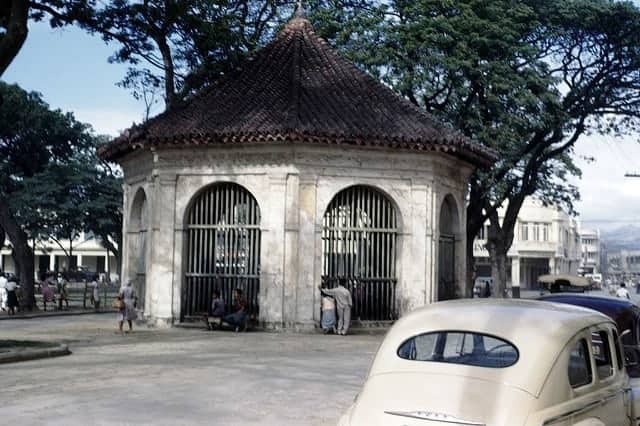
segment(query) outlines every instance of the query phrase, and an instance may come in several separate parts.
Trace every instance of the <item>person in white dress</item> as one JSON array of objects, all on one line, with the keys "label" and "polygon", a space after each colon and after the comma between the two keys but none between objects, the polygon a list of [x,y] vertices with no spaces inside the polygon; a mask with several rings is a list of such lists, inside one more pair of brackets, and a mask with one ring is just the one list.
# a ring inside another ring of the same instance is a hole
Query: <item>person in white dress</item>
[{"label": "person in white dress", "polygon": [[0,273],[0,308],[2,311],[6,311],[7,307],[7,293],[6,288],[7,280],[2,273],[1,271]]},{"label": "person in white dress", "polygon": [[129,329],[128,332],[132,332],[132,321],[137,319],[136,304],[137,306],[137,296],[134,289],[133,289],[131,280],[127,280],[126,285],[120,289],[119,295],[122,299],[124,303],[124,309],[118,311],[119,331],[122,332],[123,328],[123,324],[125,320],[128,322]]}]

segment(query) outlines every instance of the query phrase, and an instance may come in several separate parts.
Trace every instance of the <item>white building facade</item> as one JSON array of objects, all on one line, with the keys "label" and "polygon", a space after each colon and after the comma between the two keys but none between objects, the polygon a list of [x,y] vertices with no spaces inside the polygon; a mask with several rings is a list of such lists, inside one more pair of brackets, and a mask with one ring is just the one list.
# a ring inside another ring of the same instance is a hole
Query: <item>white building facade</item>
[{"label": "white building facade", "polygon": [[[68,240],[61,240],[64,250],[55,241],[36,241],[34,265],[35,278],[37,279],[47,272],[64,272],[82,267],[90,271],[100,273],[110,273],[112,280],[117,278],[117,260],[113,254],[108,252],[96,239],[82,232],[72,244],[72,255],[69,259],[67,255],[70,244]],[[6,240],[0,248],[0,271],[16,273],[15,263],[12,254],[12,246],[10,241]],[[29,246],[33,248],[34,243],[30,242]]]},{"label": "white building facade", "polygon": [[[518,216],[514,241],[508,253],[509,262],[507,270],[508,286],[519,287],[524,290],[538,289],[537,277],[546,274],[566,274],[577,275],[581,260],[581,246],[578,222],[562,210],[553,206],[545,206],[538,199],[526,198]],[[476,260],[476,276],[481,277],[491,277],[491,270],[489,259],[489,254],[485,247],[486,241],[487,224],[474,243],[474,256]]]},{"label": "white building facade", "polygon": [[586,275],[602,274],[602,269],[601,262],[603,245],[600,236],[600,230],[580,229],[581,249],[581,260],[578,272],[582,275]]}]

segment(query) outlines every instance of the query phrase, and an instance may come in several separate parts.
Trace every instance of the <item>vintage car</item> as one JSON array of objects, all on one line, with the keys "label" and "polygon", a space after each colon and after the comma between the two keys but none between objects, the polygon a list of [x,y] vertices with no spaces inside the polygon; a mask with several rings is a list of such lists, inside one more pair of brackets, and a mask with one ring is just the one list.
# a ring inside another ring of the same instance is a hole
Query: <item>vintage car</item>
[{"label": "vintage car", "polygon": [[525,300],[468,299],[436,303],[412,312],[401,319],[389,330],[376,355],[363,388],[352,405],[340,420],[339,426],[427,426],[431,425],[520,426],[640,426],[639,398],[640,382],[629,378],[624,363],[618,331],[612,319],[594,310],[557,303]]}]

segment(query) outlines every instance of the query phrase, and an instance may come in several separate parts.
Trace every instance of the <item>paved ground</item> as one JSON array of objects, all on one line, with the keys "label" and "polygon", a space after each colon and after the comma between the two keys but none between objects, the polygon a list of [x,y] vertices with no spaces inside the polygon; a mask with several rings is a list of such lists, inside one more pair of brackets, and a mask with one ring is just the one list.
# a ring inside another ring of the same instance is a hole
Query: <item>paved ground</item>
[{"label": "paved ground", "polygon": [[142,328],[129,335],[115,335],[112,315],[86,315],[86,316],[0,321],[0,336],[4,339],[29,339],[56,340],[68,343],[73,354],[65,357],[3,365],[0,369],[0,414],[3,424],[35,425],[40,424],[78,425],[91,424],[106,425],[125,424],[174,425],[181,424],[250,425],[334,425],[358,391],[382,336],[357,335],[348,337],[299,334],[208,332],[196,329],[155,330]]}]

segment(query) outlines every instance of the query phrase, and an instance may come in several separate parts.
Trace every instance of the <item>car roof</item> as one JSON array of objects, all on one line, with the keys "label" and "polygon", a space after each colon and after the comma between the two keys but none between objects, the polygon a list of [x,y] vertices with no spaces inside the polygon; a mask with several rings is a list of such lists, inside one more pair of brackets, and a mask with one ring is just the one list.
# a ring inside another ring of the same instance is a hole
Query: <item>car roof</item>
[{"label": "car roof", "polygon": [[597,303],[605,303],[611,305],[616,305],[622,307],[630,307],[636,306],[633,302],[628,299],[619,298],[606,295],[593,295],[581,293],[554,293],[545,295],[539,297],[538,300],[561,300],[565,301],[572,300],[581,301],[586,303],[590,302]]},{"label": "car roof", "polygon": [[[547,376],[567,342],[585,328],[604,323],[613,323],[611,318],[593,310],[577,306],[544,301],[503,299],[464,299],[435,303],[416,310],[401,318],[389,331],[370,370],[370,375],[412,371],[439,374],[461,374],[483,380],[496,381],[521,389],[537,397],[541,391]],[[498,369],[433,362],[407,361],[397,356],[397,350],[407,339],[420,334],[444,330],[473,332],[494,336],[511,343],[518,349],[519,359],[513,366]]]}]

